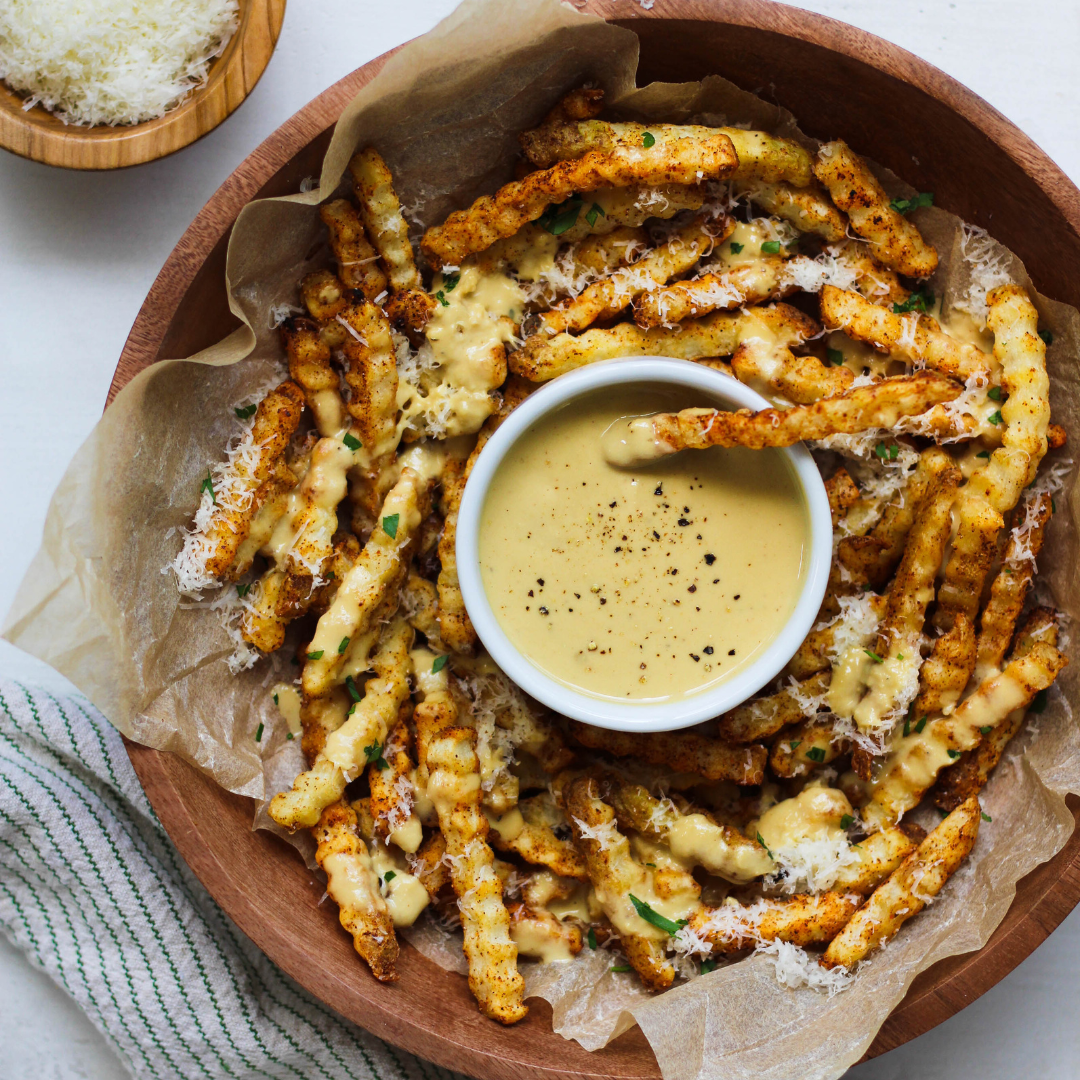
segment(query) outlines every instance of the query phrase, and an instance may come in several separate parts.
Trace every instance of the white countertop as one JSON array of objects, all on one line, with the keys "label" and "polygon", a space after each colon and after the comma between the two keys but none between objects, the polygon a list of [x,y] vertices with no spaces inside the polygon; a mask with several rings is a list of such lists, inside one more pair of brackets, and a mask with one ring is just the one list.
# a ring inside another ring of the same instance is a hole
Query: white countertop
[{"label": "white countertop", "polygon": [[[345,74],[398,43],[422,33],[454,8],[455,0],[291,0],[280,43],[263,78],[239,111],[202,141],[161,162],[111,174],[83,174],[48,168],[0,152],[0,295],[2,302],[0,428],[0,505],[7,507],[0,537],[0,610],[5,612],[38,543],[50,493],[101,412],[113,370],[135,315],[167,255],[205,201],[252,149],[305,103]],[[1045,0],[1020,6],[1012,0],[908,0],[820,0],[800,5],[870,30],[924,57],[982,95],[1043,146],[1071,177],[1080,184],[1080,7],[1075,0]],[[1021,966],[973,1005],[909,1045],[853,1070],[848,1080],[894,1080],[979,1077],[988,1080],[1037,1075],[1043,1080],[1074,1080],[1080,1059],[1080,914],[1078,910]],[[0,1074],[6,1080],[120,1080],[126,1073],[81,1011],[4,940],[0,941]],[[61,677],[0,641],[0,674],[64,687]]]}]

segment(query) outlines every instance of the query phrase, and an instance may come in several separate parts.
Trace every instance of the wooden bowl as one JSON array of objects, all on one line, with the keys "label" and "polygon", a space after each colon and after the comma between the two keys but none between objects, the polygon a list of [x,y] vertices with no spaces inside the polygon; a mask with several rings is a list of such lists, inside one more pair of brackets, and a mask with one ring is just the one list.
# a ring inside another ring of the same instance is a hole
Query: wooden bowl
[{"label": "wooden bowl", "polygon": [[[635,31],[642,41],[639,82],[692,80],[717,71],[749,90],[767,85],[774,99],[792,110],[810,135],[839,137],[935,194],[937,203],[985,227],[1022,257],[1040,291],[1080,308],[1080,193],[1033,142],[974,94],[928,64],[883,40],[829,19],[762,0],[669,0],[647,12],[608,0],[592,0],[591,10]],[[290,849],[267,833],[250,831],[251,804],[224,791],[171,754],[129,744],[129,753],[150,800],[177,847],[217,901],[249,937],[296,980],[344,1016],[381,1037],[454,1070],[485,1079],[658,1077],[656,1062],[640,1030],[629,1031],[601,1052],[591,1053],[551,1032],[548,1004],[535,1000],[525,1022],[508,1030],[479,1016],[462,976],[445,972],[404,945],[397,985],[378,985],[359,962],[331,907],[318,905],[324,889]],[[166,263],[137,318],[116,370],[110,398],[141,369],[161,358],[187,356],[221,338],[238,325],[227,309],[224,281],[225,246],[230,228],[241,208],[252,198],[295,192],[303,176],[317,174],[333,123],[349,99],[381,69],[385,55],[346,77],[302,110],[248,157],[201,211]],[[902,1044],[948,1018],[995,984],[1040,944],[1080,900],[1080,833],[1075,832],[1063,851],[1019,883],[1014,904],[984,950],[945,960],[920,975],[870,1047],[870,1057]],[[1069,800],[1075,817],[1080,818],[1080,800]]]},{"label": "wooden bowl", "polygon": [[73,169],[106,170],[145,163],[168,155],[192,143],[215,128],[245,100],[265,70],[280,35],[286,0],[240,0],[240,21],[224,52],[211,65],[207,82],[163,117],[135,125],[81,127],[64,123],[39,105],[24,111],[23,99],[0,82],[0,147],[42,163]]}]

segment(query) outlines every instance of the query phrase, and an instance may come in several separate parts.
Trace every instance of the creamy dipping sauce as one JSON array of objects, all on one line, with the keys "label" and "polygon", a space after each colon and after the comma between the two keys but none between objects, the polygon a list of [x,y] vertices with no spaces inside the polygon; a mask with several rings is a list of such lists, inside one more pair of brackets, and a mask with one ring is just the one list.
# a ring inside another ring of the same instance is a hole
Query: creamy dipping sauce
[{"label": "creamy dipping sauce", "polygon": [[666,386],[642,386],[588,395],[543,418],[517,441],[495,473],[480,515],[478,548],[482,583],[497,621],[515,646],[550,678],[597,698],[662,702],[694,695],[725,681],[754,662],[779,634],[795,608],[809,560],[810,528],[807,506],[795,474],[783,451],[714,448],[671,455],[638,467],[619,468],[605,461],[600,440],[606,429],[631,417],[703,404],[698,396]]}]

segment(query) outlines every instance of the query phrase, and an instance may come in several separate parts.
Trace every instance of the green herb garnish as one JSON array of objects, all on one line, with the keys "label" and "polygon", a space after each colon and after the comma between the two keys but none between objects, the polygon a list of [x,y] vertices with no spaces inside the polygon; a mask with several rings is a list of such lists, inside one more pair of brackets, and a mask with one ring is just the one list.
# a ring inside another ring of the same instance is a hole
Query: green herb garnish
[{"label": "green herb garnish", "polygon": [[585,215],[586,220],[590,227],[594,226],[599,216],[606,217],[606,213],[599,203],[594,202]]},{"label": "green herb garnish", "polygon": [[991,725],[981,726],[979,729],[982,735],[987,735],[993,730]]},{"label": "green herb garnish", "polygon": [[431,669],[432,673],[438,673],[445,667],[448,661],[448,654],[442,654],[444,655],[437,656],[433,662]]},{"label": "green herb garnish", "polygon": [[206,477],[202,482],[200,486],[200,497],[203,492],[210,492],[213,504],[217,505],[216,494],[214,488],[211,474],[208,468]]},{"label": "green herb garnish", "polygon": [[396,871],[391,870],[386,873],[383,878],[383,881],[388,883],[394,879],[397,876]]},{"label": "green herb garnish", "polygon": [[239,419],[245,420],[253,416],[257,409],[257,404],[254,403],[247,406],[234,408],[234,412]]},{"label": "green herb garnish", "polygon": [[778,254],[780,250],[781,245],[779,241],[769,241],[762,243],[760,251],[761,250],[762,254]]},{"label": "green herb garnish", "polygon": [[594,928],[590,927],[587,937],[587,942],[590,949],[594,951],[597,947],[597,941]]},{"label": "green herb garnish", "polygon": [[1038,335],[1048,347],[1052,345],[1054,338],[1052,333],[1047,330],[1038,330]]},{"label": "green herb garnish", "polygon": [[382,755],[382,746],[377,742],[364,747],[365,761],[366,764],[374,763],[378,769],[383,770],[390,768],[388,764]]},{"label": "green herb garnish", "polygon": [[341,642],[339,644],[337,651],[339,655],[345,651],[349,644],[350,638],[347,636],[342,638]]},{"label": "green herb garnish", "polygon": [[743,251],[744,245],[731,240],[730,245],[730,249],[732,253],[737,254],[741,253]]},{"label": "green herb garnish", "polygon": [[540,226],[553,235],[560,235],[575,225],[584,202],[578,195],[573,195],[562,203],[549,205],[537,221]]},{"label": "green herb garnish", "polygon": [[983,459],[989,460],[991,456],[989,451],[984,450],[976,454],[976,457]]},{"label": "green herb garnish", "polygon": [[612,966],[610,969],[611,972],[620,973],[626,973],[632,970],[630,965],[620,965],[616,966]]},{"label": "green herb garnish", "polygon": [[827,361],[834,366],[838,366],[842,364],[844,360],[844,355],[841,350],[827,347],[826,350]]},{"label": "green herb garnish", "polygon": [[238,596],[242,598],[247,596],[252,588],[254,583],[241,584],[237,584],[236,589]]},{"label": "green herb garnish", "polygon": [[343,444],[349,449],[353,451],[359,449],[362,445],[361,441],[349,433],[346,433],[343,437]]},{"label": "green herb garnish", "polygon": [[908,299],[902,303],[893,303],[893,313],[900,314],[916,311],[925,313],[930,311],[934,303],[934,295],[930,290],[913,292]]},{"label": "green herb garnish", "polygon": [[928,716],[924,715],[917,723],[914,730],[917,734],[921,733],[924,729],[928,720]]},{"label": "green herb garnish", "polygon": [[677,922],[667,918],[654,910],[648,903],[640,900],[631,893],[629,897],[639,917],[653,925],[667,932],[670,936],[674,937],[682,927],[686,925],[689,920],[683,919]]},{"label": "green herb garnish", "polygon": [[445,292],[452,292],[459,282],[460,278],[460,273],[454,273],[444,277],[444,288]]},{"label": "green herb garnish", "polygon": [[879,664],[884,662],[884,658],[871,649],[865,648],[863,650],[865,654],[869,656],[874,662]]},{"label": "green herb garnish", "polygon": [[1046,708],[1048,697],[1048,689],[1042,689],[1034,697],[1030,706],[1030,710],[1037,714],[1041,714]]},{"label": "green herb garnish", "polygon": [[996,410],[987,418],[989,423],[996,425],[1000,424],[1003,422],[1001,410]]},{"label": "green herb garnish", "polygon": [[845,831],[851,827],[854,822],[854,816],[849,814],[844,814],[840,821],[840,827]]},{"label": "green herb garnish", "polygon": [[642,142],[643,147],[647,149],[653,147],[656,141],[655,136],[650,132],[646,131],[643,135]]},{"label": "green herb garnish", "polygon": [[934,194],[930,192],[924,192],[916,195],[909,199],[895,199],[890,202],[890,208],[902,214],[906,214],[913,210],[919,208],[928,207],[933,206]]},{"label": "green herb garnish", "polygon": [[264,729],[264,725],[261,721],[257,729],[255,736],[255,742],[261,742],[262,737]]},{"label": "green herb garnish", "polygon": [[984,811],[981,811],[981,818],[985,821],[992,822],[993,818]]},{"label": "green herb garnish", "polygon": [[987,397],[996,402],[1001,401],[1001,388],[998,386],[992,386],[987,392]]},{"label": "green herb garnish", "polygon": [[949,748],[951,749],[947,749],[947,754],[951,760],[956,760],[961,756],[961,752],[957,750]]},{"label": "green herb garnish", "polygon": [[346,687],[354,703],[359,703],[362,698],[352,675],[347,675],[345,681]]},{"label": "green herb garnish", "polygon": [[295,735],[291,732],[287,732],[286,736],[286,740],[290,741],[294,739]]},{"label": "green herb garnish", "polygon": [[910,736],[911,726],[910,717],[906,717],[904,722],[903,731],[903,736],[906,737]]},{"label": "green herb garnish", "polygon": [[324,654],[324,650],[317,650],[319,651],[309,652],[306,655],[308,660],[316,661],[321,659]]},{"label": "green herb garnish", "polygon": [[717,964],[715,960],[705,959],[701,961],[700,970],[700,974],[704,975],[716,969]]},{"label": "green herb garnish", "polygon": [[400,514],[388,515],[382,518],[382,527],[385,533],[391,537],[396,539],[396,535],[400,519]]},{"label": "green herb garnish", "polygon": [[824,748],[820,747],[812,747],[806,751],[805,756],[810,760],[816,763],[820,763],[824,762],[826,754]]},{"label": "green herb garnish", "polygon": [[801,744],[801,740],[793,740],[789,742],[790,749],[793,751]]},{"label": "green herb garnish", "polygon": [[435,295],[440,304],[444,307],[449,307],[449,301],[447,300],[443,291],[439,289]]},{"label": "green herb garnish", "polygon": [[893,461],[897,459],[899,455],[900,449],[897,443],[886,444],[882,442],[878,442],[874,449],[874,454],[882,461]]},{"label": "green herb garnish", "polygon": [[757,832],[756,837],[757,841],[765,850],[770,859],[776,859],[773,853],[769,848],[760,832]]}]

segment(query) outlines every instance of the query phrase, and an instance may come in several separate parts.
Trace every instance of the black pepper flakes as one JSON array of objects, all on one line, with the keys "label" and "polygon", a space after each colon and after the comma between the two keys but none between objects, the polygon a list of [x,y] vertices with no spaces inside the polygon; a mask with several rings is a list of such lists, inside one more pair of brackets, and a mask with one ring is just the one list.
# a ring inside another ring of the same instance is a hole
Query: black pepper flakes
[{"label": "black pepper flakes", "polygon": [[662,484],[659,484],[654,491],[654,496],[663,496]]},{"label": "black pepper flakes", "polygon": [[711,655],[714,653],[714,649],[711,645],[704,647],[703,652],[707,655]]},{"label": "black pepper flakes", "polygon": [[704,560],[707,566],[711,566],[715,563],[716,559],[715,555],[710,553],[704,554]]},{"label": "black pepper flakes", "polygon": [[696,662],[700,662],[700,656],[696,654],[690,653],[690,657]]},{"label": "black pepper flakes", "polygon": [[527,594],[530,598],[534,596],[534,590],[530,589]]},{"label": "black pepper flakes", "polygon": [[655,540],[659,541],[661,538],[659,533],[655,530],[653,530],[652,534]]},{"label": "black pepper flakes", "polygon": [[735,600],[739,600],[741,595],[742,594],[735,594],[733,598]]},{"label": "black pepper flakes", "polygon": [[690,521],[684,517],[680,517],[677,522],[678,525],[684,527],[689,525]]},{"label": "black pepper flakes", "polygon": [[617,505],[617,500],[613,501],[609,504],[609,508],[615,508]]},{"label": "black pepper flakes", "polygon": [[607,599],[605,598],[600,598],[600,603],[601,605],[605,605],[607,603]]},{"label": "black pepper flakes", "polygon": [[696,585],[692,585],[688,587],[688,592],[693,593],[697,591],[697,587]]},{"label": "black pepper flakes", "polygon": [[539,578],[535,580],[537,580],[537,584],[543,587],[545,583],[543,578]]},{"label": "black pepper flakes", "polygon": [[543,615],[548,615],[550,610],[545,606],[540,606],[538,609],[539,613]]},{"label": "black pepper flakes", "polygon": [[729,656],[733,656],[737,653],[735,649],[731,649],[728,653]]}]

